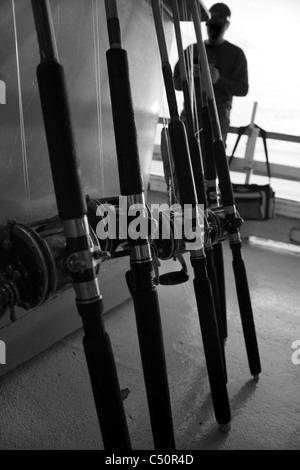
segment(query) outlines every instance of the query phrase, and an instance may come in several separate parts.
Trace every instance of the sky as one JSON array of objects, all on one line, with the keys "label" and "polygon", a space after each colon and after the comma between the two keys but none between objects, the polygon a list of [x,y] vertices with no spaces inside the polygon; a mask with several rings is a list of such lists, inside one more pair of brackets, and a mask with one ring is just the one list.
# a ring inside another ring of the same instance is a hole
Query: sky
[{"label": "sky", "polygon": [[[242,48],[247,58],[250,88],[247,97],[234,98],[231,120],[231,126],[242,126],[250,123],[254,102],[258,102],[255,122],[268,131],[296,135],[300,135],[300,62],[299,58],[300,7],[300,0],[227,0],[226,3],[231,10],[231,23],[226,34],[226,39]],[[182,23],[185,46],[194,41],[193,28],[187,23]],[[170,60],[176,63],[176,45],[172,50]],[[203,37],[206,38],[206,28],[203,24]],[[205,6],[209,8],[214,2],[209,3],[204,1]]]}]

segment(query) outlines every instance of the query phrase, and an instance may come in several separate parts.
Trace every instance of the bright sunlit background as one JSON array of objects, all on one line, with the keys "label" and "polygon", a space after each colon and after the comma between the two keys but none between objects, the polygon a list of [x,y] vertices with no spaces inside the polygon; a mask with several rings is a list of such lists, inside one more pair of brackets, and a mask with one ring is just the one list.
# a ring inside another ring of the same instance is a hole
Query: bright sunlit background
[{"label": "bright sunlit background", "polygon": [[[260,125],[270,131],[299,135],[300,127],[300,63],[299,58],[300,0],[229,0],[225,2],[230,8],[232,13],[230,26],[226,34],[226,39],[242,48],[247,56],[249,75],[249,94],[242,98],[235,97],[231,117],[232,125],[245,125],[250,121],[254,101],[258,102],[257,118]],[[185,46],[195,41],[192,24],[182,23]],[[173,45],[171,56],[172,65],[176,62],[177,58],[176,44]],[[206,38],[206,28],[203,24],[203,37]],[[208,8],[214,3],[203,2]]]},{"label": "bright sunlit background", "polygon": [[[250,124],[254,102],[258,103],[255,123],[267,131],[295,135],[300,135],[300,65],[299,56],[300,0],[228,0],[224,2],[232,10],[231,23],[226,34],[226,39],[242,48],[248,61],[249,82],[250,86],[248,96],[240,98],[234,97],[231,115],[231,125],[238,127]],[[300,144],[272,141],[268,141],[271,162],[276,163],[300,166]],[[192,24],[188,23],[182,23],[182,28],[184,47],[196,41]],[[290,197],[300,199],[299,183],[288,183],[289,187],[280,186],[281,196],[288,196],[289,190],[293,193]],[[263,147],[259,139],[255,156],[259,160],[264,160]],[[171,65],[174,66],[178,58],[175,41],[170,56]],[[227,148],[229,154],[236,139],[236,135],[228,135]],[[237,156],[244,156],[246,141],[242,139],[237,152]],[[183,102],[182,93],[177,92],[178,101],[181,108]],[[203,24],[203,38],[207,37],[205,24]],[[208,9],[214,2],[204,2]]]}]

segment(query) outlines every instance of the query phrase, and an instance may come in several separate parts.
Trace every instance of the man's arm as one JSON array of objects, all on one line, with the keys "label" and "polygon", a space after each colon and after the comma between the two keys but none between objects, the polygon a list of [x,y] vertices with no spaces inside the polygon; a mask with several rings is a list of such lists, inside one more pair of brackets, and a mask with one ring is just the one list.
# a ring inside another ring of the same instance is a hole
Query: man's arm
[{"label": "man's arm", "polygon": [[238,96],[242,97],[247,95],[249,89],[247,60],[242,50],[241,49],[236,59],[234,70],[231,77],[229,78],[222,76],[215,82],[214,86],[220,90],[228,93],[234,96]]}]

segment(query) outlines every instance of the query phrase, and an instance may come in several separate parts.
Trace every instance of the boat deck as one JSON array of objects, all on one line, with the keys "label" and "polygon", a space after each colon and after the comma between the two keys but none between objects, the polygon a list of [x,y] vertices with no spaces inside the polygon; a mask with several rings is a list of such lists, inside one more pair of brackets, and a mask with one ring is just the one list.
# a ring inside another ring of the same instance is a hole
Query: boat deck
[{"label": "boat deck", "polygon": [[[244,255],[249,279],[263,371],[258,383],[254,382],[249,373],[231,266],[231,255],[228,244],[224,242],[229,335],[226,345],[226,352],[229,381],[228,388],[232,412],[232,430],[227,434],[220,433],[214,419],[200,331],[192,285],[192,276],[188,283],[175,287],[159,287],[159,292],[177,448],[181,450],[213,449],[220,450],[300,450],[300,366],[292,363],[292,343],[300,338],[299,276],[300,270],[300,253],[293,249],[289,252],[275,245],[265,246],[250,241],[244,244]],[[57,344],[44,353],[0,378],[1,408],[0,449],[101,449],[102,445],[82,345],[82,331],[78,331]],[[132,443],[134,449],[153,449],[153,445],[146,402],[132,301],[130,300],[105,315],[105,320],[113,345]],[[162,271],[175,268],[172,260],[163,264]]]}]

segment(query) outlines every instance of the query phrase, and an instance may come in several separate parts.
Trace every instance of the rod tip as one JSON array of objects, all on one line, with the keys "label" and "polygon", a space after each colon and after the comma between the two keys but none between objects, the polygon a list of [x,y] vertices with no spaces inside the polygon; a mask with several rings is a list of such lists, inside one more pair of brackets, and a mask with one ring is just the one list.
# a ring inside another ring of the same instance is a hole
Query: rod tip
[{"label": "rod tip", "polygon": [[230,422],[226,424],[219,424],[219,430],[223,433],[228,433],[231,429],[231,422]]},{"label": "rod tip", "polygon": [[256,382],[260,381],[259,380],[259,375],[257,374],[258,375],[253,375],[253,380]]}]

